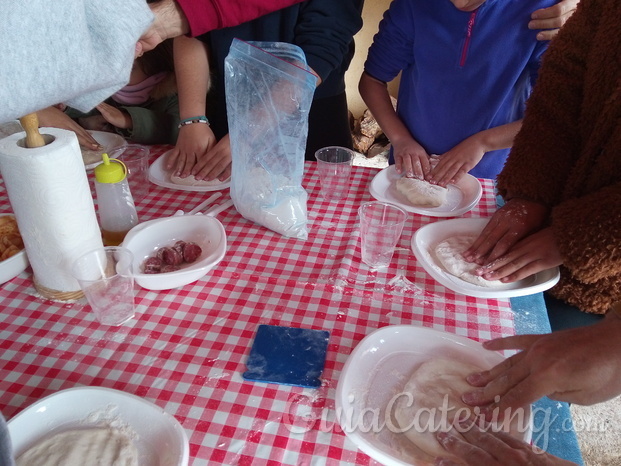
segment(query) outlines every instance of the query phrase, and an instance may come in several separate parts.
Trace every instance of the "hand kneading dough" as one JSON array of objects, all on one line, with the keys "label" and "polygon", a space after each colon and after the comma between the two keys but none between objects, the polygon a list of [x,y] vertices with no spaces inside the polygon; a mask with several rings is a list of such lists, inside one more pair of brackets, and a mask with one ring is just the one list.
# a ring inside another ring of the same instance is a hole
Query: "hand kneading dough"
[{"label": "hand kneading dough", "polygon": [[190,175],[184,178],[176,175],[171,175],[170,179],[172,183],[181,185],[190,186],[212,186],[219,185],[228,181],[228,179],[224,181],[220,181],[219,179],[209,180],[210,181],[204,180],[197,180],[194,175]]},{"label": "hand kneading dough", "polygon": [[507,285],[499,280],[486,280],[485,278],[473,274],[474,270],[480,266],[476,263],[471,263],[466,261],[461,254],[472,245],[477,236],[463,235],[459,235],[451,237],[437,245],[435,249],[436,256],[447,272],[467,282],[480,286],[492,288]]},{"label": "hand kneading dough", "polygon": [[396,187],[399,193],[405,196],[412,205],[420,207],[439,207],[446,201],[448,189],[440,186],[434,185],[426,181],[420,180],[414,178],[402,177],[396,181]]},{"label": "hand kneading dough", "polygon": [[[435,358],[421,364],[418,369],[414,371],[401,393],[405,394],[410,393],[412,398],[401,394],[393,406],[393,415],[398,427],[404,431],[404,435],[416,446],[428,455],[418,460],[433,464],[433,460],[438,456],[447,457],[461,465],[462,461],[448,453],[436,439],[436,433],[441,431],[446,432],[450,430],[456,416],[463,420],[473,413],[473,408],[463,403],[461,399],[461,394],[474,389],[465,379],[471,373],[481,371],[479,367],[452,359],[442,358]],[[510,426],[502,426],[504,430],[519,438],[520,422],[526,423],[517,416],[513,418]]]},{"label": "hand kneading dough", "polygon": [[59,433],[34,445],[17,459],[16,466],[138,466],[138,452],[130,438],[117,430],[108,428],[91,428],[89,429],[73,430]]}]

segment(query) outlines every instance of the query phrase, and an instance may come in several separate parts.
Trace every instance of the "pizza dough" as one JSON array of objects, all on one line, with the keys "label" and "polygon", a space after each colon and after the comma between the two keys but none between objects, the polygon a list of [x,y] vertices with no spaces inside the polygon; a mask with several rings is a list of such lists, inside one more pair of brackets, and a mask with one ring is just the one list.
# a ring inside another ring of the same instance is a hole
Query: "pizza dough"
[{"label": "pizza dough", "polygon": [[81,148],[82,157],[85,165],[90,165],[95,163],[102,162],[102,154],[107,151],[104,149],[99,150],[95,150],[85,149]]},{"label": "pizza dough", "polygon": [[439,243],[434,250],[437,258],[448,273],[470,283],[480,286],[493,288],[507,285],[499,280],[487,280],[480,276],[474,275],[474,270],[480,266],[476,263],[467,262],[461,254],[470,247],[475,240],[477,236],[467,235],[458,235],[449,238]]},{"label": "pizza dough", "polygon": [[72,430],[59,433],[36,444],[17,458],[16,466],[138,466],[138,451],[130,438],[116,429],[106,428],[91,428],[87,429]]},{"label": "pizza dough", "polygon": [[171,175],[170,179],[172,183],[181,185],[190,186],[206,186],[204,187],[220,185],[228,181],[228,179],[224,181],[217,179],[206,181],[208,180],[197,180],[194,175],[190,175],[184,178],[176,175]]},{"label": "pizza dough", "polygon": [[[450,458],[459,464],[463,463],[448,453],[436,439],[437,432],[450,430],[455,419],[464,420],[473,413],[473,408],[465,404],[461,399],[462,394],[474,388],[465,380],[469,374],[480,371],[482,368],[453,359],[438,357],[422,363],[412,374],[392,407],[392,413],[397,426],[411,442],[425,454],[418,460],[432,463],[439,456]],[[520,422],[524,423],[524,418],[520,419],[516,415],[509,425],[502,425],[504,430],[519,438]],[[455,431],[450,434],[461,435]]]},{"label": "pizza dough", "polygon": [[439,207],[446,201],[448,189],[437,185],[434,185],[426,181],[413,178],[403,177],[396,180],[396,185],[397,191],[403,195],[412,206],[423,207]]}]

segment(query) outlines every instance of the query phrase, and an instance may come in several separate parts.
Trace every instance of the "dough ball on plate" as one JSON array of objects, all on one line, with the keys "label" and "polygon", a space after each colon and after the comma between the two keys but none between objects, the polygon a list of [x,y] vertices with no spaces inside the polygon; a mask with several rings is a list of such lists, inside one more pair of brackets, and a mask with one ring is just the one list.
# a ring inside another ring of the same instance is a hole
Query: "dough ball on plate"
[{"label": "dough ball on plate", "polygon": [[[461,396],[466,392],[475,389],[465,380],[469,374],[480,371],[480,367],[452,358],[436,357],[421,364],[411,375],[392,407],[392,414],[397,426],[402,430],[407,439],[424,453],[419,461],[432,462],[437,456],[448,457],[461,464],[460,460],[451,456],[436,439],[437,432],[449,432],[455,419],[462,420],[475,418],[474,408],[462,402]],[[519,438],[520,430],[527,428],[522,425],[525,421],[523,416],[513,416],[510,421],[493,427],[495,430],[499,428]],[[452,434],[461,435],[453,430]]]},{"label": "dough ball on plate", "polygon": [[138,466],[138,452],[132,440],[126,435],[115,429],[109,428],[90,428],[66,431],[56,434],[36,444],[21,455],[17,460],[17,466],[44,466],[61,464],[66,465],[111,465]]},{"label": "dough ball on plate", "polygon": [[480,266],[476,263],[467,262],[461,254],[468,249],[472,245],[477,236],[469,235],[457,235],[448,238],[437,245],[435,249],[436,256],[443,267],[448,273],[467,282],[480,286],[494,288],[507,285],[499,280],[488,280],[480,276],[474,274],[474,270]]},{"label": "dough ball on plate", "polygon": [[85,165],[89,165],[103,161],[102,160],[102,154],[107,151],[104,149],[99,150],[95,150],[85,149],[81,148],[82,157]]},{"label": "dough ball on plate", "polygon": [[411,205],[418,207],[438,207],[445,203],[447,198],[448,189],[437,185],[434,185],[426,181],[413,178],[403,177],[396,180],[396,185],[397,191],[403,195]]},{"label": "dough ball on plate", "polygon": [[209,180],[211,181],[203,180],[197,180],[194,175],[190,175],[184,178],[177,175],[171,175],[170,178],[171,182],[175,184],[189,186],[214,186],[219,185],[225,182],[221,181],[219,179]]}]

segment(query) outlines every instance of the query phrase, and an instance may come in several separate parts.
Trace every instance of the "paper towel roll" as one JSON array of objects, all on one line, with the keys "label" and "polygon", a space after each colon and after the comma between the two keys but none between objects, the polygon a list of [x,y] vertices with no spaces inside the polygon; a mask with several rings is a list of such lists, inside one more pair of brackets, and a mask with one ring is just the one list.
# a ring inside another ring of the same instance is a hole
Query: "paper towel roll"
[{"label": "paper towel roll", "polygon": [[41,128],[41,133],[46,142],[46,146],[35,148],[25,148],[25,132],[17,133],[0,140],[0,169],[14,213],[24,241],[26,251],[34,273],[35,285],[40,293],[47,298],[67,299],[71,296],[80,296],[80,286],[72,276],[70,268],[74,260],[88,251],[103,246],[90,188],[77,138],[73,132],[55,128]]}]

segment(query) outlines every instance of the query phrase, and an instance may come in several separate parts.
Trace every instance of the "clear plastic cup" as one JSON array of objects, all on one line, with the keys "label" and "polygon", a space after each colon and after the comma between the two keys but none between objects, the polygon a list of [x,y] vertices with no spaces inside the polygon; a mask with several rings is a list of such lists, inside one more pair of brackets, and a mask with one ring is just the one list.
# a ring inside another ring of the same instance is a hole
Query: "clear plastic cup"
[{"label": "clear plastic cup", "polygon": [[381,268],[389,266],[397,243],[401,235],[407,216],[406,211],[392,204],[380,202],[366,202],[359,208],[360,226],[360,233],[362,253],[361,257],[363,262],[372,268]]},{"label": "clear plastic cup", "polygon": [[72,273],[80,285],[98,321],[103,325],[118,326],[132,318],[135,314],[134,293],[134,280],[131,270],[134,256],[130,250],[122,247],[103,247],[88,252],[76,259],[72,266]]},{"label": "clear plastic cup", "polygon": [[347,197],[350,186],[351,167],[355,154],[352,150],[343,147],[335,146],[329,146],[316,151],[315,156],[317,161],[321,187],[321,196],[328,201],[339,201]]},{"label": "clear plastic cup", "polygon": [[128,180],[133,199],[137,203],[149,195],[150,189],[150,182],[148,178],[149,160],[150,151],[148,147],[136,144],[130,144],[114,149],[108,154],[110,158],[115,158],[123,162],[127,168],[128,172]]}]

